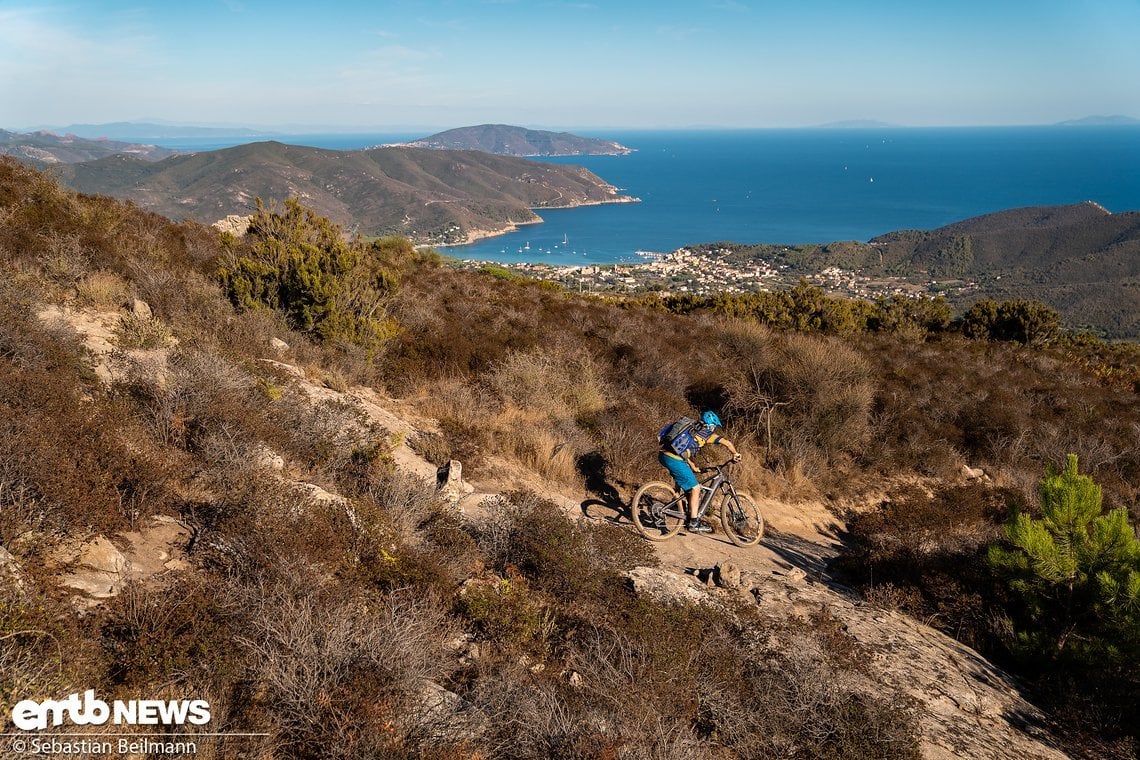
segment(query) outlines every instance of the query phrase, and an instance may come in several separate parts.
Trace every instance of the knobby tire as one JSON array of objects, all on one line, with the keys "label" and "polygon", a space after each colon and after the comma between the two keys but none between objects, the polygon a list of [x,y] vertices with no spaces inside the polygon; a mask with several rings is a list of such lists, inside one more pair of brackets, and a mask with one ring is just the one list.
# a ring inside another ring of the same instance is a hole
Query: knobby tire
[{"label": "knobby tire", "polygon": [[632,521],[640,534],[649,540],[663,541],[673,537],[680,531],[685,521],[684,515],[687,509],[687,503],[674,505],[667,514],[664,508],[678,498],[676,491],[665,482],[649,482],[640,487],[633,498],[630,511]]},{"label": "knobby tire", "polygon": [[759,542],[763,536],[765,527],[763,518],[757,506],[752,499],[742,494],[730,492],[726,494],[721,506],[721,520],[724,531],[733,544],[740,546],[752,546]]}]

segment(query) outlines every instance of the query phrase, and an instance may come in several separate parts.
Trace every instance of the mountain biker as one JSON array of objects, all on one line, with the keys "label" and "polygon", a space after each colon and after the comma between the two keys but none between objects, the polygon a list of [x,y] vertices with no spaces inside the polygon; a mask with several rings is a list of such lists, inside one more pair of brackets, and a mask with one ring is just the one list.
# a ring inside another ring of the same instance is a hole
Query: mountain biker
[{"label": "mountain biker", "polygon": [[697,520],[700,487],[696,475],[700,470],[692,461],[692,455],[709,443],[717,443],[728,449],[733,455],[732,462],[740,461],[741,457],[733,442],[715,432],[717,427],[722,427],[722,423],[718,415],[710,410],[702,413],[700,417],[701,424],[691,429],[690,444],[679,453],[674,451],[666,437],[673,425],[668,426],[659,433],[658,438],[661,445],[659,452],[659,461],[671,474],[679,490],[689,492],[688,518],[686,526],[687,531],[702,533],[711,532],[711,527]]}]

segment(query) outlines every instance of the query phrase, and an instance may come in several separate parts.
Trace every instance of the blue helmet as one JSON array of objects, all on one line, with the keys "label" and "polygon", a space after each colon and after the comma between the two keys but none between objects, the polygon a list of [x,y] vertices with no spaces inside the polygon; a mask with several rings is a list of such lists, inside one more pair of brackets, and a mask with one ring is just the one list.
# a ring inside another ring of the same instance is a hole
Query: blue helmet
[{"label": "blue helmet", "polygon": [[721,420],[717,414],[710,410],[711,411],[706,411],[701,414],[701,420],[707,425],[715,427],[723,426]]}]

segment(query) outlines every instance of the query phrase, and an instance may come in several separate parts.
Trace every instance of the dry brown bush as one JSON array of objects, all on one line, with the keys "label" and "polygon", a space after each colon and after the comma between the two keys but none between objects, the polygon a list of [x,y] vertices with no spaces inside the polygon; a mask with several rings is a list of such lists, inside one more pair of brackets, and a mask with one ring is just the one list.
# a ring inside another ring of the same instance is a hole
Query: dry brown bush
[{"label": "dry brown bush", "polygon": [[360,482],[353,496],[370,500],[382,512],[385,532],[394,531],[402,541],[423,541],[422,529],[444,509],[434,484],[414,475],[398,471],[384,470]]},{"label": "dry brown bush", "polygon": [[422,681],[442,679],[449,671],[442,647],[456,632],[439,601],[408,592],[374,596],[344,589],[323,581],[320,569],[298,563],[284,564],[256,585],[233,590],[233,605],[243,616],[247,634],[236,639],[251,658],[251,675],[265,693],[260,702],[266,727],[275,735],[278,745],[292,756],[310,758],[350,758],[399,754],[411,749],[415,740],[430,736],[436,715],[420,699]]},{"label": "dry brown bush", "polygon": [[353,467],[354,459],[369,459],[387,450],[388,440],[386,433],[370,420],[357,403],[347,399],[337,398],[315,401],[302,391],[290,386],[285,389],[281,402],[272,405],[273,418],[285,437],[282,442],[288,452],[311,468],[324,473],[332,480]]},{"label": "dry brown bush", "polygon": [[232,647],[233,627],[232,616],[217,598],[217,583],[202,576],[186,575],[162,587],[147,587],[131,583],[101,611],[100,639],[108,661],[108,679],[113,685],[144,690],[157,684],[172,685],[178,683],[182,699],[205,688],[224,689],[241,664],[239,652]]},{"label": "dry brown bush", "polygon": [[164,444],[199,453],[204,452],[208,440],[212,455],[222,452],[221,440],[229,440],[234,447],[241,441],[241,450],[250,451],[259,434],[266,434],[266,412],[263,401],[257,397],[255,379],[213,348],[181,348],[172,353],[168,362],[168,376],[156,378],[145,373],[128,377],[114,390],[136,405],[155,439]]},{"label": "dry brown bush", "polygon": [[490,372],[489,381],[501,397],[519,407],[542,412],[553,420],[574,420],[585,419],[598,413],[608,405],[608,392],[599,366],[586,352],[545,348],[528,352],[512,352]]},{"label": "dry brown bush", "polygon": [[122,348],[131,349],[151,349],[164,347],[169,343],[172,336],[170,327],[160,319],[132,314],[121,316],[115,326],[114,331],[115,344]]},{"label": "dry brown bush", "polygon": [[[160,511],[170,504],[171,461],[149,443],[141,430],[137,430],[128,410],[113,400],[83,401],[75,386],[68,387],[58,373],[24,373],[0,362],[0,432],[6,443],[0,454],[0,470],[25,504],[36,503],[39,508],[25,529],[73,531],[86,526],[106,530],[130,524],[143,510]],[[68,431],[66,438],[58,436],[60,430]]]},{"label": "dry brown bush", "polygon": [[836,566],[854,582],[867,591],[880,603],[893,605],[948,632],[971,646],[986,647],[993,617],[990,605],[995,601],[995,588],[984,558],[987,545],[999,538],[1011,504],[1017,501],[1016,493],[976,483],[968,485],[945,487],[932,494],[918,487],[901,488],[876,510],[853,515],[849,523],[849,547]]},{"label": "dry brown bush", "polygon": [[22,582],[18,585],[4,570],[0,568],[0,730],[7,729],[14,704],[24,699],[53,697],[63,692],[71,677],[67,654],[71,646],[71,632],[52,616],[59,615],[65,622],[67,613]]},{"label": "dry brown bush", "polygon": [[[626,690],[606,693],[601,690],[577,689],[553,677],[535,677],[517,666],[483,674],[469,698],[489,719],[481,741],[491,756],[539,760],[550,758],[602,758],[617,757],[650,760],[707,760],[717,756],[712,748],[702,743],[686,720],[670,720],[638,700],[636,692]],[[614,704],[619,695],[633,698],[628,702]]]},{"label": "dry brown bush", "polygon": [[518,492],[499,499],[488,511],[486,515],[471,526],[475,539],[492,567],[506,576],[509,569],[517,570],[542,589],[564,598],[586,600],[604,597],[608,590],[623,586],[619,573],[639,565],[657,564],[652,549],[629,532],[611,525],[571,522],[556,504],[533,493]]},{"label": "dry brown bush", "polygon": [[818,473],[844,454],[860,454],[871,434],[871,411],[875,388],[869,365],[860,354],[837,339],[791,333],[775,333],[755,323],[737,322],[724,327],[723,338],[727,359],[732,372],[726,384],[731,408],[748,424],[753,438],[769,450],[782,453],[788,464],[797,463],[808,471]]}]

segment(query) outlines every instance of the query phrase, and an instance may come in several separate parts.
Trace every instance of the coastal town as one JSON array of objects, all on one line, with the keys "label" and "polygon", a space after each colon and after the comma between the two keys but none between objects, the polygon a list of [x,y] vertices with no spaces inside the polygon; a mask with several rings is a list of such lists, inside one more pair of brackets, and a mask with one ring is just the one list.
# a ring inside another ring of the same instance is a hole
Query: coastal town
[{"label": "coastal town", "polygon": [[805,280],[832,295],[872,300],[897,296],[911,298],[934,295],[959,296],[978,290],[978,282],[963,280],[940,280],[923,277],[869,276],[858,271],[837,266],[820,266],[817,259],[813,264],[811,254],[819,246],[742,246],[730,244],[713,244],[682,248],[670,253],[638,253],[639,260],[621,264],[564,266],[541,263],[498,263],[469,259],[456,261],[456,266],[466,269],[489,269],[527,278],[555,283],[570,291],[612,295],[624,294],[635,295],[653,292],[704,296],[782,290]]}]

